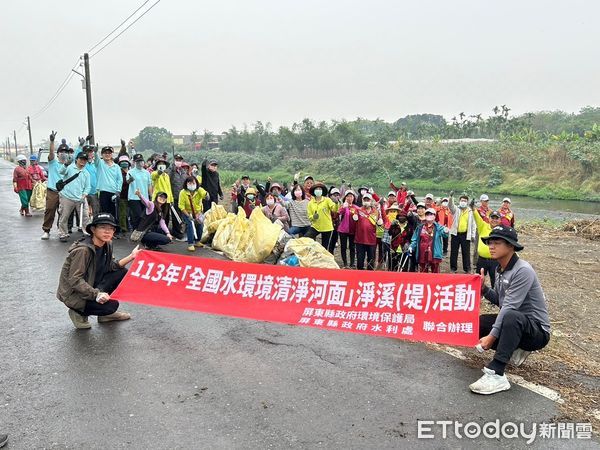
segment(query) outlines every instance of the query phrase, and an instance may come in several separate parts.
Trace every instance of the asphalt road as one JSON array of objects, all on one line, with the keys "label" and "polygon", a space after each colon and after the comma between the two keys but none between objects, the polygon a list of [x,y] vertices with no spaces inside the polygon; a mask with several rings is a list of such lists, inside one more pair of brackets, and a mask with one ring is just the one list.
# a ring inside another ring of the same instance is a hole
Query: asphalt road
[{"label": "asphalt road", "polygon": [[[556,403],[518,386],[491,397],[472,395],[467,386],[482,374],[459,360],[421,345],[389,339],[125,304],[122,308],[132,313],[131,321],[98,325],[94,319],[92,330],[76,331],[67,316],[67,309],[55,298],[58,276],[68,245],[58,242],[56,230],[49,241],[41,241],[41,212],[28,219],[18,215],[19,203],[11,188],[12,165],[2,160],[0,164],[0,195],[4,200],[0,221],[1,239],[0,324],[0,432],[10,433],[9,449],[118,448],[153,449],[239,448],[442,448],[447,447],[524,448],[524,439],[441,439],[441,428],[436,429],[437,440],[417,440],[417,419],[438,420],[521,422],[548,422],[559,415]],[[565,448],[599,448],[596,442],[557,440],[550,445]],[[116,256],[125,256],[133,246],[124,240],[116,242]],[[550,442],[537,438],[532,448],[546,448]],[[183,242],[169,246],[170,251],[186,252]],[[210,249],[197,254],[211,257]]]}]

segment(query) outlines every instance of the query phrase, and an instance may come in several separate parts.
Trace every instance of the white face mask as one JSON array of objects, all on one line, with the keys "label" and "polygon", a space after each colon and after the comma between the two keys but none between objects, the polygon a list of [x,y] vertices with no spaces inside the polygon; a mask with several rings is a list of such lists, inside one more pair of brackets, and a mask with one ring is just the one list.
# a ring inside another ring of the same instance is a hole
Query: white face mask
[{"label": "white face mask", "polygon": [[248,194],[247,196],[248,200],[252,201],[252,199],[253,201],[255,197],[254,194]]},{"label": "white face mask", "polygon": [[188,184],[187,185],[187,189],[191,191],[195,191],[197,188],[196,184],[190,184],[192,183]]},{"label": "white face mask", "polygon": [[445,201],[440,204],[444,207],[447,207],[448,206],[448,202],[446,201]]},{"label": "white face mask", "polygon": [[275,203],[274,199],[273,199],[270,198],[266,200],[266,204],[269,206],[275,205],[273,204]]},{"label": "white face mask", "polygon": [[367,208],[371,206],[371,202],[369,201],[363,201],[363,206]]},{"label": "white face mask", "polygon": [[320,189],[315,189],[314,192],[315,196],[318,197],[322,196],[322,190]]},{"label": "white face mask", "polygon": [[161,165],[163,164],[157,166],[157,167],[159,171],[164,171],[166,169],[166,165]]},{"label": "white face mask", "polygon": [[193,168],[192,171],[193,174],[197,174],[198,173],[198,169],[197,168]]},{"label": "white face mask", "polygon": [[463,200],[462,199],[459,203],[459,207],[463,209],[467,207],[467,201]]}]

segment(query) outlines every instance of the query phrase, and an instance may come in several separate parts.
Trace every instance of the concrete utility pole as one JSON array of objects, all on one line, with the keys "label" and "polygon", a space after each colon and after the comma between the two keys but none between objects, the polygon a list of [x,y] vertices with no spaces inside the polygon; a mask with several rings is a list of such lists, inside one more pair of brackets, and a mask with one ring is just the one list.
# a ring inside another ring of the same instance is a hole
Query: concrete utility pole
[{"label": "concrete utility pole", "polygon": [[27,116],[27,124],[29,136],[30,154],[30,156],[33,155],[32,137],[31,132],[30,118],[31,117]]},{"label": "concrete utility pole", "polygon": [[15,156],[18,155],[18,151],[16,135],[16,130],[13,130],[14,136],[15,151],[15,153],[16,151]]},{"label": "concrete utility pole", "polygon": [[89,62],[89,57],[88,53],[84,53],[84,68],[85,78],[84,76],[85,84],[87,107],[88,131],[88,135],[92,136],[90,144],[94,145],[95,143],[92,106],[92,101],[91,84]]}]

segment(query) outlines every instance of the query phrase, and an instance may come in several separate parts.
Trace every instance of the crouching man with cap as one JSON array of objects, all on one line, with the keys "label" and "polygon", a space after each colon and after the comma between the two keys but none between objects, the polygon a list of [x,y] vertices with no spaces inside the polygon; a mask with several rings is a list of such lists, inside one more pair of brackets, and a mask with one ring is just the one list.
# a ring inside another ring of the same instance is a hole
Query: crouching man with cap
[{"label": "crouching man with cap", "polygon": [[483,269],[481,269],[482,285],[482,295],[492,303],[500,307],[499,314],[481,314],[479,327],[480,341],[477,347],[480,351],[494,349],[495,353],[493,360],[483,369],[484,375],[477,381],[469,386],[472,391],[479,394],[492,394],[509,389],[510,385],[504,372],[508,362],[517,367],[522,364],[531,351],[542,349],[548,344],[550,337],[550,324],[546,300],[536,273],[529,263],[519,258],[516,252],[522,250],[523,246],[518,243],[518,237],[514,228],[500,225],[493,228],[488,237],[482,237],[482,241],[489,247],[491,258],[497,261],[499,265],[496,271],[496,282],[494,288],[485,287]]},{"label": "crouching man with cap", "polygon": [[113,255],[112,240],[118,224],[110,213],[99,213],[85,229],[91,236],[82,238],[71,246],[61,271],[57,293],[57,298],[69,308],[68,315],[77,329],[88,329],[92,327],[88,320],[88,316],[96,315],[100,323],[118,320],[126,320],[130,318],[130,313],[117,311],[119,302],[110,298],[110,294],[114,291],[127,272],[126,265],[133,261],[140,250],[136,248],[129,255],[118,261],[114,260]]}]

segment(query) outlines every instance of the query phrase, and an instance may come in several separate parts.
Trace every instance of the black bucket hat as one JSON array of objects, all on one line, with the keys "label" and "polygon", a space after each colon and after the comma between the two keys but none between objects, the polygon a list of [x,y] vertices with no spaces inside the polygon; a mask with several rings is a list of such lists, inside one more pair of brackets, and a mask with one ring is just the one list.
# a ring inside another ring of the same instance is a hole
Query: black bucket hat
[{"label": "black bucket hat", "polygon": [[91,227],[103,224],[107,224],[111,225],[116,228],[117,224],[115,219],[113,215],[109,213],[100,213],[94,217],[91,223],[86,226],[86,231],[88,234],[92,234]]},{"label": "black bucket hat", "polygon": [[518,243],[518,236],[516,231],[514,228],[500,225],[493,228],[489,236],[481,238],[484,244],[488,245],[489,239],[502,239],[513,246],[515,249],[515,251],[520,251],[524,249],[522,245]]}]

